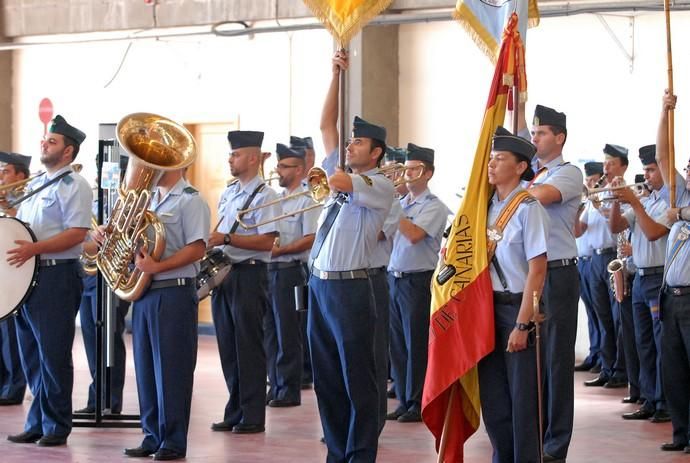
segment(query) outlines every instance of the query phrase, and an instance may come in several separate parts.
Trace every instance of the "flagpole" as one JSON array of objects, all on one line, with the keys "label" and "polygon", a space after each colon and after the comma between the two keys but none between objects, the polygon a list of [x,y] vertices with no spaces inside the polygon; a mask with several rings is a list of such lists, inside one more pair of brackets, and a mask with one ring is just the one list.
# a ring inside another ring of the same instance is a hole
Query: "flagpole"
[{"label": "flagpole", "polygon": [[[670,207],[674,209],[676,201],[676,186],[675,163],[674,121],[674,109],[668,110],[668,171],[669,191]],[[673,84],[672,46],[671,37],[670,10],[669,0],[664,0],[664,7],[666,26],[667,63],[668,67],[667,71],[668,75],[668,91],[670,95],[674,95]]]},{"label": "flagpole", "polygon": [[451,387],[448,400],[443,426],[439,447],[437,463],[444,463],[445,455],[447,444],[448,436],[450,429],[452,404],[455,397],[457,386],[457,379]]},{"label": "flagpole", "polygon": [[[347,138],[346,135],[345,107],[346,99],[346,73],[344,69],[339,68],[339,72],[338,117],[339,149],[338,154],[338,167],[343,170],[345,169],[345,142]],[[341,44],[340,49],[341,52],[346,52],[345,44]]]}]

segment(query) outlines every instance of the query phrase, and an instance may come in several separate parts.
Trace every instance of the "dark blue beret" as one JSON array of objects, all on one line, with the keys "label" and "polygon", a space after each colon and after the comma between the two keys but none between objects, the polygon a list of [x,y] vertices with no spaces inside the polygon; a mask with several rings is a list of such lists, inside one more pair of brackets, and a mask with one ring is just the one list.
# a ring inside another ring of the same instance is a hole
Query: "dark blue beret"
[{"label": "dark blue beret", "polygon": [[521,137],[514,135],[502,126],[498,126],[493,137],[493,145],[492,149],[495,151],[507,151],[512,153],[521,160],[526,161],[528,165],[527,169],[523,172],[522,179],[529,181],[534,178],[534,172],[531,167],[531,161],[536,152],[536,147],[530,142]]},{"label": "dark blue beret", "polygon": [[246,131],[237,130],[228,132],[227,137],[232,150],[248,147],[256,147],[261,148],[264,135],[264,133],[259,131]]},{"label": "dark blue beret", "polygon": [[645,179],[644,174],[636,174],[634,180],[634,184],[646,182],[645,181]]},{"label": "dark blue beret", "polygon": [[22,155],[23,154],[4,152],[0,151],[0,162],[3,162],[7,164],[18,165],[22,165],[28,168],[30,166],[31,158],[30,156]]},{"label": "dark blue beret", "polygon": [[589,161],[591,162],[586,162],[584,166],[586,176],[589,176],[597,174],[603,175],[603,163],[601,162],[597,162]]},{"label": "dark blue beret", "polygon": [[557,126],[566,129],[566,115],[551,108],[541,105],[537,105],[535,109],[533,120],[533,125],[537,126],[542,125]]},{"label": "dark blue beret", "polygon": [[610,144],[606,144],[603,150],[603,153],[613,157],[622,158],[628,158],[628,149],[624,147],[618,145]]},{"label": "dark blue beret", "polygon": [[276,146],[276,151],[277,157],[279,161],[286,158],[294,157],[303,159],[305,156],[305,147],[294,147],[296,146],[289,147],[283,144],[279,143]]},{"label": "dark blue beret", "polygon": [[67,122],[61,115],[56,115],[54,119],[52,120],[49,132],[63,135],[72,139],[79,145],[83,142],[86,137],[85,133],[69,124]]},{"label": "dark blue beret", "polygon": [[385,161],[390,161],[398,163],[404,163],[406,156],[406,151],[404,148],[400,148],[389,146],[387,146],[386,151],[385,158],[384,156]]},{"label": "dark blue beret", "polygon": [[429,164],[433,165],[434,161],[434,150],[432,149],[418,146],[412,143],[408,143],[407,148],[406,160],[417,160],[429,163]]},{"label": "dark blue beret", "polygon": [[313,149],[313,141],[311,137],[305,137],[303,138],[295,136],[290,136],[290,147],[299,147],[309,149]]},{"label": "dark blue beret", "polygon": [[355,115],[353,123],[352,136],[356,138],[369,138],[378,140],[385,143],[386,137],[386,128],[370,123]]},{"label": "dark blue beret", "polygon": [[656,163],[656,145],[652,144],[653,145],[648,145],[644,146],[639,149],[639,157],[643,166],[650,165],[648,164]]}]

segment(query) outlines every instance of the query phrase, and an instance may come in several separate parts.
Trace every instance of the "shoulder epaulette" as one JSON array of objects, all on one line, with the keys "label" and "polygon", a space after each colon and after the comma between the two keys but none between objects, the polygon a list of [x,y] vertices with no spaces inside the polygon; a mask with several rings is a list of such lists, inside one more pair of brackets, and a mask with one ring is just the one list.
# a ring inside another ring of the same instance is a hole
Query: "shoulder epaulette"
[{"label": "shoulder epaulette", "polygon": [[183,191],[184,193],[189,194],[194,194],[198,193],[198,190],[191,186],[188,186],[183,189]]},{"label": "shoulder epaulette", "polygon": [[360,176],[365,182],[368,186],[372,186],[373,184],[373,182],[371,178],[365,175],[361,174],[360,175]]},{"label": "shoulder epaulette", "polygon": [[73,184],[74,180],[71,175],[70,176],[69,174],[62,177],[62,181],[67,185]]}]

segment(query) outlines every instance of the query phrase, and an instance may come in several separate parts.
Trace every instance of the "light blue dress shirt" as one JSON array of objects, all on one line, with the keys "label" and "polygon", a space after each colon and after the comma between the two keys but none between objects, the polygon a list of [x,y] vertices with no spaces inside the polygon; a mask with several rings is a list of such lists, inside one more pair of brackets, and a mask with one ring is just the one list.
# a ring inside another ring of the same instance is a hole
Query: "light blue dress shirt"
[{"label": "light blue dress shirt", "polygon": [[[690,286],[690,239],[683,244],[675,258],[671,261],[672,250],[682,227],[690,227],[690,222],[684,221],[679,221],[673,224],[668,237],[666,253],[666,276],[665,281],[668,286]],[[690,206],[690,190],[686,190],[686,185],[685,178],[676,172],[676,207],[686,207]],[[668,190],[663,192],[666,201],[668,201]]]},{"label": "light blue dress shirt", "polygon": [[[163,197],[157,187],[153,192],[150,209],[164,226],[165,230],[165,249],[160,260],[165,260],[187,245],[202,239],[205,245],[208,241],[210,225],[210,210],[205,201],[192,186],[185,179],[181,179]],[[195,278],[199,271],[199,264],[196,262],[154,275],[153,280],[162,280],[180,278]]]},{"label": "light blue dress shirt", "polygon": [[[547,246],[550,223],[549,217],[544,208],[537,200],[526,202],[522,202],[503,230],[501,240],[497,242],[495,254],[506,280],[508,292],[519,293],[523,292],[529,268],[528,261],[547,252]],[[518,187],[509,194],[504,200],[500,202],[495,192],[492,198],[489,207],[487,223],[491,226],[497,219],[504,207],[509,203],[513,196],[524,188]],[[505,290],[493,264],[490,264],[490,272],[493,289],[500,292]]]},{"label": "light blue dress shirt", "polygon": [[409,193],[399,201],[403,210],[403,216],[425,231],[426,235],[423,240],[413,245],[400,231],[396,234],[388,270],[398,272],[416,272],[432,270],[436,267],[443,234],[450,212],[447,206],[427,189],[414,200]]},{"label": "light blue dress shirt", "polygon": [[[581,216],[581,221],[587,224],[587,228],[586,233],[589,234],[589,238],[593,249],[615,248],[617,246],[616,235],[611,233],[607,218],[595,208],[592,205],[590,200]],[[601,207],[606,207],[603,202]]]},{"label": "light blue dress shirt", "polygon": [[[641,227],[636,226],[636,215],[631,208],[622,215],[629,224],[632,231],[631,241],[633,256],[635,263],[638,268],[664,266],[667,240],[668,234],[655,241],[649,241],[642,231]],[[666,217],[667,204],[664,200],[660,191],[655,190],[651,192],[644,202],[644,210],[654,221],[670,229],[670,226]]]},{"label": "light blue dress shirt", "polygon": [[587,232],[585,232],[582,236],[576,239],[576,243],[578,251],[578,256],[583,257],[592,256],[593,252],[593,249],[589,240]]},{"label": "light blue dress shirt", "polygon": [[[49,239],[68,229],[75,228],[91,229],[91,221],[92,190],[87,180],[73,171],[71,174],[54,183],[25,201],[20,206],[16,217],[29,225],[35,234],[38,241]],[[81,243],[61,252],[41,254],[40,259],[76,259],[80,257],[82,250]],[[35,179],[29,183],[27,193],[40,187],[64,172],[72,170],[72,165],[67,165],[51,175],[45,174]]]},{"label": "light blue dress shirt", "polygon": [[377,242],[371,264],[372,268],[388,267],[393,247],[394,238],[399,227],[399,223],[403,213],[402,208],[398,199],[394,198],[388,215],[384,223],[382,231],[384,235],[384,239]]},{"label": "light blue dress shirt", "polygon": [[[246,201],[258,186],[265,182],[258,175],[243,186],[239,181],[227,187],[220,197],[218,208],[218,214],[222,219],[217,231],[223,233],[228,233],[235,222],[238,210],[242,209]],[[242,249],[229,245],[223,246],[223,250],[230,258],[232,263],[236,263],[251,259],[267,262],[271,260],[271,251],[261,251]],[[242,221],[248,225],[257,224],[280,215],[280,208],[277,204],[259,209],[244,215]],[[239,235],[257,235],[278,232],[278,225],[275,221],[252,229],[245,229],[241,226],[237,227],[235,233]],[[276,192],[268,187],[264,187],[253,199],[249,207],[255,207],[273,201],[278,197]]]},{"label": "light blue dress shirt", "polygon": [[[277,222],[278,228],[280,235],[280,245],[284,246],[294,242],[308,235],[316,234],[318,218],[321,212],[321,207],[316,207],[312,209],[283,219]],[[316,205],[316,204],[308,193],[281,202],[282,208],[282,213],[285,214]],[[272,262],[288,262],[298,260],[304,262],[308,260],[310,249],[298,254],[287,254],[272,258]],[[302,184],[293,191],[289,192],[285,189],[280,195],[281,198],[301,192],[309,192],[308,188]]]}]

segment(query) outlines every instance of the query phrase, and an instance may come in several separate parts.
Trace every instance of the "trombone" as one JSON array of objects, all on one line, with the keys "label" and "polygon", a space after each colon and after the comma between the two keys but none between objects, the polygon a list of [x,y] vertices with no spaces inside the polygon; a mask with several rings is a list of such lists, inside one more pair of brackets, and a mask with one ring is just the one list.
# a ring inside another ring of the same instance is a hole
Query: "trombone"
[{"label": "trombone", "polygon": [[[308,190],[291,194],[273,201],[258,206],[237,211],[236,219],[240,226],[247,230],[257,228],[269,223],[275,222],[323,206],[322,202],[330,195],[331,191],[328,182],[328,177],[326,173],[322,168],[314,167],[308,171],[307,180]],[[268,220],[252,225],[248,225],[242,221],[243,216],[248,213],[278,204],[284,201],[304,195],[310,195],[315,204],[301,209],[286,213]]]},{"label": "trombone", "polygon": [[[397,187],[403,184],[416,182],[420,180],[426,171],[426,166],[422,164],[418,166],[407,166],[401,163],[393,163],[380,167],[379,172],[385,175],[388,179],[392,181],[394,186]],[[405,175],[408,170],[416,169],[417,168],[421,168],[419,174],[412,178],[406,178]]]}]

